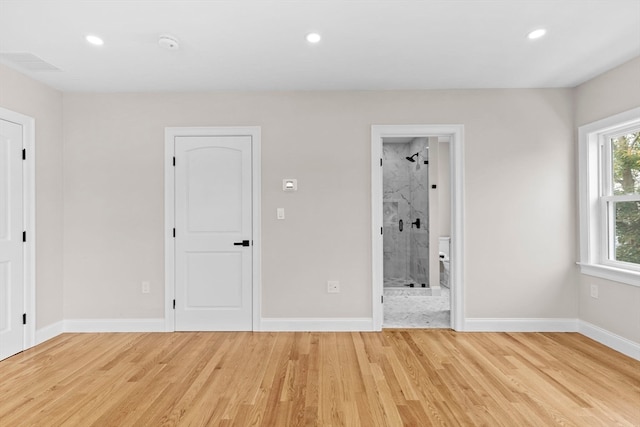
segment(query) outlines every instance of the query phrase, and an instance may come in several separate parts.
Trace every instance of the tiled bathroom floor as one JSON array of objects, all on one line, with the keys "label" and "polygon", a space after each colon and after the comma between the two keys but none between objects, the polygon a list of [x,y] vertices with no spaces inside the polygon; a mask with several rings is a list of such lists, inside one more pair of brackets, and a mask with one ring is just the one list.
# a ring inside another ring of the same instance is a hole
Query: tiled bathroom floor
[{"label": "tiled bathroom floor", "polygon": [[450,289],[442,287],[440,296],[430,296],[430,289],[426,288],[409,288],[399,289],[395,288],[384,288],[384,313],[383,328],[451,328],[450,313]]}]

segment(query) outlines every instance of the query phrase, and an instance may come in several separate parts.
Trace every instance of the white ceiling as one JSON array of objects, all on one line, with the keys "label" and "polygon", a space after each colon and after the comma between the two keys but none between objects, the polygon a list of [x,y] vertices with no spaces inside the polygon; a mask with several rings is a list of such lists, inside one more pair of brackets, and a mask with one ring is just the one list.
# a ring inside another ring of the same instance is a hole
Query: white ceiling
[{"label": "white ceiling", "polygon": [[[487,88],[573,87],[640,54],[640,0],[237,0],[0,0],[0,53],[31,52],[61,71],[27,71],[3,58],[1,62],[58,89],[68,91],[195,91],[218,90],[355,90]],[[159,35],[171,34],[181,42],[179,51],[164,50],[157,45]],[[527,32],[542,26],[549,31],[544,38],[534,41],[526,39]],[[90,46],[83,38],[89,33],[101,36],[106,43],[101,47]],[[317,31],[324,37],[318,45],[308,45],[304,36],[311,31]]]}]

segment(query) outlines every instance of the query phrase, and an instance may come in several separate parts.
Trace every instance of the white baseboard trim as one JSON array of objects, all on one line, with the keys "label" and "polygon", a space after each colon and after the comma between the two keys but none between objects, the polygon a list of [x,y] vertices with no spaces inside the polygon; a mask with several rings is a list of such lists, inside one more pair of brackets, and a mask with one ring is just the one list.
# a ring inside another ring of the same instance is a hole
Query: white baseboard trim
[{"label": "white baseboard trim", "polygon": [[585,321],[579,321],[579,332],[583,335],[589,338],[630,357],[640,361],[640,344],[632,341]]},{"label": "white baseboard trim", "polygon": [[578,332],[578,319],[556,318],[465,318],[463,332]]},{"label": "white baseboard trim", "polygon": [[68,319],[64,321],[64,332],[80,333],[103,332],[165,332],[165,321],[163,317],[158,319]]},{"label": "white baseboard trim", "polygon": [[55,337],[63,333],[64,331],[64,321],[59,321],[49,325],[36,330],[36,336],[34,345],[38,345]]},{"label": "white baseboard trim", "polygon": [[319,332],[346,332],[373,331],[373,318],[261,318],[260,331],[277,332],[291,332],[296,331]]},{"label": "white baseboard trim", "polygon": [[[623,354],[640,361],[640,344],[603,329],[588,322],[577,319],[547,318],[466,318],[464,324],[463,332],[577,332]],[[35,346],[66,332],[77,333],[116,332],[165,332],[165,319],[69,319],[51,324],[37,330]],[[260,331],[271,332],[301,331],[320,332],[346,332],[373,331],[373,318],[262,318]]]}]

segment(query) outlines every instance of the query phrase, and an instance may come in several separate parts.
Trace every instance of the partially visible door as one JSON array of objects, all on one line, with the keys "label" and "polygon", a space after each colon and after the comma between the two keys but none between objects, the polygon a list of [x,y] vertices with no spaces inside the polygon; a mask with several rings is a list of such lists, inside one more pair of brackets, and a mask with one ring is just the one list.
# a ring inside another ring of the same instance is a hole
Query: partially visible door
[{"label": "partially visible door", "polygon": [[24,350],[24,328],[23,324],[24,300],[23,205],[23,163],[22,158],[23,140],[22,125],[0,119],[0,360]]},{"label": "partially visible door", "polygon": [[227,330],[240,331],[252,329],[252,166],[251,158],[252,142],[251,136],[179,136],[174,139],[175,168],[175,331],[216,331]]}]

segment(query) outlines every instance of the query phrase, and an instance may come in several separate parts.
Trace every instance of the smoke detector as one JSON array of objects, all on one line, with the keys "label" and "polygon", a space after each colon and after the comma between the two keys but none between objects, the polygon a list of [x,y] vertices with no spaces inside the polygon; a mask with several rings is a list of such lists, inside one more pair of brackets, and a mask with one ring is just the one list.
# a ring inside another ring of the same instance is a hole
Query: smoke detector
[{"label": "smoke detector", "polygon": [[169,36],[164,35],[159,37],[158,43],[160,47],[170,50],[178,50],[179,48],[179,43],[175,37]]}]

